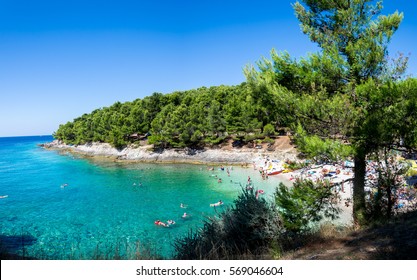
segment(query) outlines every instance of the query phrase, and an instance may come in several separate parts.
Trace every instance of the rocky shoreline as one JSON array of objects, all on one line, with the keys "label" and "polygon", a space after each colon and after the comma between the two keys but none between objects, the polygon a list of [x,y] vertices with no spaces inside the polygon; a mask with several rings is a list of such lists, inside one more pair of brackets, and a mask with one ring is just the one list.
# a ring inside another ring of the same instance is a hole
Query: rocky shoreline
[{"label": "rocky shoreline", "polygon": [[296,160],[296,152],[294,148],[286,149],[277,149],[274,151],[268,151],[265,149],[245,148],[247,147],[237,148],[224,147],[222,148],[207,148],[199,150],[187,148],[181,149],[166,149],[158,151],[154,151],[153,146],[149,145],[138,146],[130,145],[120,150],[113,147],[107,143],[89,143],[81,145],[68,145],[59,140],[55,140],[51,142],[40,145],[46,149],[72,153],[88,157],[102,157],[110,159],[114,161],[137,162],[172,163],[214,164],[222,164],[245,165],[252,164],[254,160],[260,157],[268,157],[281,160]]},{"label": "rocky shoreline", "polygon": [[[182,149],[167,149],[160,151],[154,151],[152,145],[135,146],[131,145],[123,149],[119,150],[106,143],[90,143],[82,145],[68,145],[55,139],[54,141],[40,145],[44,148],[50,150],[55,150],[64,153],[68,152],[72,154],[99,160],[110,160],[115,162],[132,163],[142,162],[151,163],[185,163],[189,164],[224,165],[236,165],[252,167],[256,170],[262,165],[265,159],[285,161],[289,159],[293,161],[297,159],[297,152],[295,148],[289,146],[287,140],[285,144],[275,143],[276,148],[275,151],[269,151],[265,148],[260,149],[244,147],[240,148],[233,148],[229,145],[217,148],[198,150],[188,148]],[[345,184],[345,192],[341,192],[341,201],[338,206],[342,209],[339,221],[343,224],[350,224],[352,219],[352,206],[344,203],[345,200],[351,198],[352,191],[350,184]],[[292,178],[300,176],[299,171],[283,173],[272,177],[274,177],[287,184],[292,184]]]}]

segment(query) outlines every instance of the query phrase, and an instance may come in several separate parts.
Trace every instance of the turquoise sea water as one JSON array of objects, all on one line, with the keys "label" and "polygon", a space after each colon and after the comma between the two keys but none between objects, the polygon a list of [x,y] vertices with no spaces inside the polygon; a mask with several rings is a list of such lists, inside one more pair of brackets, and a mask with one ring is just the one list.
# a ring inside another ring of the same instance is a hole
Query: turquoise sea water
[{"label": "turquoise sea water", "polygon": [[[197,229],[206,217],[215,215],[216,211],[221,211],[222,207],[214,208],[208,205],[221,200],[225,202],[224,207],[230,206],[241,190],[240,184],[245,185],[248,175],[252,178],[256,187],[264,190],[266,196],[271,196],[278,181],[275,177],[263,182],[258,173],[251,168],[233,167],[229,177],[216,166],[214,171],[208,171],[205,165],[124,163],[107,162],[77,157],[41,148],[37,144],[52,141],[52,136],[20,137],[0,138],[0,197],[8,196],[0,199],[0,246],[9,252],[44,259],[55,259],[134,258],[138,247],[150,246],[167,259],[172,255],[175,238],[185,235],[191,229]],[[153,222],[158,219],[165,222],[170,219],[175,220],[176,224],[168,228],[158,227]],[[190,216],[186,219],[180,218],[185,211]],[[181,203],[187,204],[186,210],[179,207]],[[216,176],[223,179],[222,183],[217,182]]]}]

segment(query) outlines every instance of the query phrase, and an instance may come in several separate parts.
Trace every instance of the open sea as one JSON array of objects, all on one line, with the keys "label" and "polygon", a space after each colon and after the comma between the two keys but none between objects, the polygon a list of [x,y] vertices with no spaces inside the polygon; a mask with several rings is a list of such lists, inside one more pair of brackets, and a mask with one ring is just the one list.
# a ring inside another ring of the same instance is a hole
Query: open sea
[{"label": "open sea", "polygon": [[[276,177],[263,181],[258,172],[250,168],[233,167],[229,176],[217,166],[214,171],[208,171],[206,165],[169,164],[121,163],[78,157],[68,153],[45,150],[36,144],[49,142],[53,140],[51,136],[33,136],[29,137],[0,137],[0,250],[19,255],[41,259],[133,259],[141,256],[145,258],[148,250],[168,259],[172,257],[175,239],[184,236],[191,230],[196,230],[202,225],[204,220],[232,204],[250,175],[256,188],[265,190],[265,197],[271,197],[279,181]],[[154,221],[158,219],[162,221],[175,220],[175,225],[168,227],[155,226]],[[225,203],[222,207],[209,207],[220,199]],[[218,184],[216,176],[222,178],[223,182]],[[184,211],[189,217],[183,220]],[[182,202],[187,208],[180,208]]]}]

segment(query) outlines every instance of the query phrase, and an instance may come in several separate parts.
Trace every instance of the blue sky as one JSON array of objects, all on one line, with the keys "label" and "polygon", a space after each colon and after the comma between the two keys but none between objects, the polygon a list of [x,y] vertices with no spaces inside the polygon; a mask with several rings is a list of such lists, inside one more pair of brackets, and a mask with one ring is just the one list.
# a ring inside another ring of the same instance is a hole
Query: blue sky
[{"label": "blue sky", "polygon": [[[268,56],[271,49],[286,51],[296,57],[318,50],[300,30],[291,5],[294,1],[261,0],[253,1],[240,0],[158,1],[129,1],[125,0],[91,1],[42,1],[0,0],[0,136],[9,136],[51,134],[59,125],[98,108],[110,105],[117,101],[128,101],[158,92],[166,93],[206,86],[239,84],[245,80],[242,70],[249,63],[253,64],[263,56]],[[417,4],[407,0],[394,1],[384,0],[385,13],[391,13],[397,9],[405,14],[404,21],[391,42],[390,55],[400,51],[410,55],[409,72],[415,77],[417,73],[417,54],[414,49],[417,44]]]}]

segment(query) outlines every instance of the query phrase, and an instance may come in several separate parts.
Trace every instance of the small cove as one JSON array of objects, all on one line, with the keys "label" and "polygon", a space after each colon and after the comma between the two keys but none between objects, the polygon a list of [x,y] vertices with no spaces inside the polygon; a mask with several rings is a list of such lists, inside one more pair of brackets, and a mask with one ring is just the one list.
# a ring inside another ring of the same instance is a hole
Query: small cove
[{"label": "small cove", "polygon": [[[215,215],[223,207],[215,208],[208,205],[221,200],[225,202],[224,207],[231,206],[241,190],[241,185],[245,185],[248,176],[252,177],[255,187],[265,190],[265,196],[271,196],[279,182],[276,177],[263,181],[256,170],[249,168],[233,167],[229,176],[217,166],[210,172],[205,165],[177,164],[122,163],[74,157],[70,154],[62,154],[40,148],[36,144],[51,141],[52,137],[17,137],[15,138],[0,138],[0,195],[9,195],[0,201],[1,239],[3,247],[16,253],[44,259],[59,259],[132,258],[137,252],[137,248],[149,245],[166,258],[171,257],[174,239],[186,235],[190,229],[196,230],[205,218]],[[158,219],[162,221],[175,220],[176,224],[169,228],[157,227],[153,222]],[[190,216],[186,219],[180,218],[185,211]],[[181,203],[187,204],[187,209],[180,208]],[[217,178],[222,178],[222,183],[218,183]]]}]

